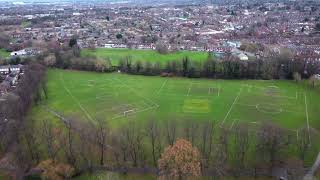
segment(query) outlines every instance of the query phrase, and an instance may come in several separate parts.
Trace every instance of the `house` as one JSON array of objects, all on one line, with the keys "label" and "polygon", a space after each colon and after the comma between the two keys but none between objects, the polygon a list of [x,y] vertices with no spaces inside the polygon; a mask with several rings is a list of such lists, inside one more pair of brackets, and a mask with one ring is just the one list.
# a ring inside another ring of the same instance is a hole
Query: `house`
[{"label": "house", "polygon": [[0,66],[0,74],[4,74],[3,75],[11,73],[10,72],[10,66]]},{"label": "house", "polygon": [[19,64],[20,65],[10,65],[0,66],[0,74],[5,75],[10,74],[11,72],[15,73],[19,73],[18,74],[23,72],[23,65]]},{"label": "house", "polygon": [[22,56],[33,56],[40,53],[40,52],[34,49],[21,49],[23,50],[15,51],[14,51],[9,54],[13,57]]},{"label": "house", "polygon": [[18,74],[23,72],[23,65],[19,64],[17,65],[11,65],[10,68],[10,72],[18,73]]},{"label": "house", "polygon": [[12,56],[23,56],[27,55],[27,51],[24,49],[19,51],[14,51],[9,54]]}]

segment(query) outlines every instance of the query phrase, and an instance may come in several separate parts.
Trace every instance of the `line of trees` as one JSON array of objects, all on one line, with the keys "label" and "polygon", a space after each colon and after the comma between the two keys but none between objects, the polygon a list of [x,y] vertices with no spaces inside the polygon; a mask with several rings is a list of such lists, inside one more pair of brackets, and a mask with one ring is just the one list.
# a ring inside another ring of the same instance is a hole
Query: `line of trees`
[{"label": "line of trees", "polygon": [[[206,61],[198,61],[185,57],[178,60],[173,60],[165,62],[156,62],[151,59],[141,60],[134,60],[129,55],[120,59],[117,65],[111,64],[111,58],[99,58],[95,56],[82,55],[80,47],[78,46],[76,37],[72,37],[69,41],[62,46],[58,43],[53,41],[45,43],[39,42],[32,44],[35,48],[39,49],[44,53],[36,57],[37,61],[49,67],[53,67],[65,69],[70,69],[101,72],[109,72],[120,71],[131,74],[148,75],[175,76],[179,76],[195,78],[200,77],[226,79],[296,79],[295,74],[299,74],[302,78],[308,78],[315,74],[319,74],[320,65],[319,61],[306,60],[303,56],[294,56],[290,50],[286,49],[280,49],[278,54],[270,50],[265,50],[265,57],[253,58],[247,61],[242,61],[237,57],[231,54],[225,54],[222,58],[218,58],[209,52]],[[28,62],[30,58],[21,60],[20,58],[11,60],[6,63],[14,64]]]},{"label": "line of trees", "polygon": [[[24,162],[25,155],[27,152],[22,148],[20,139],[19,137],[22,133],[22,131],[27,130],[27,124],[26,117],[27,113],[31,108],[34,103],[39,103],[41,99],[47,96],[47,92],[45,80],[46,74],[46,67],[37,63],[31,63],[25,66],[24,74],[21,78],[15,90],[9,93],[0,96],[0,160],[1,162],[0,169],[5,169],[7,171],[8,165],[1,160],[12,163],[14,164],[9,164],[9,168],[11,165],[15,168],[9,170],[17,175],[17,179],[21,178],[24,170],[28,167],[28,163],[20,163],[20,161]],[[33,135],[31,131],[29,135]],[[35,150],[29,149],[33,152]]]},{"label": "line of trees", "polygon": [[81,57],[81,51],[77,45],[72,40],[72,47],[54,48],[48,51],[40,59],[46,65],[50,67],[54,67],[66,69],[71,69],[101,72],[111,72],[119,70],[123,72],[131,74],[150,75],[173,76],[179,76],[195,78],[200,77],[226,79],[295,79],[294,73],[298,73],[303,78],[308,78],[315,74],[319,73],[320,65],[319,61],[304,60],[303,57],[293,57],[290,52],[282,51],[278,54],[271,54],[267,57],[254,59],[246,61],[242,61],[230,54],[226,54],[223,58],[218,58],[209,52],[207,60],[201,62],[189,59],[188,57],[185,57],[180,60],[174,60],[163,63],[150,60],[140,61],[133,61],[131,57],[129,56],[123,58],[119,61],[117,66],[113,66],[110,58],[101,59],[94,56]]},{"label": "line of trees", "polygon": [[[63,179],[85,172],[104,169],[127,173],[134,167],[146,172],[156,172],[163,176],[172,176],[176,171],[167,166],[167,156],[183,156],[182,153],[173,152],[164,149],[169,146],[173,147],[180,146],[176,144],[177,140],[182,138],[191,143],[182,143],[188,146],[192,145],[195,149],[194,154],[199,153],[199,157],[189,157],[196,163],[200,162],[201,173],[214,177],[233,176],[270,176],[274,167],[281,167],[287,169],[290,179],[301,179],[304,173],[304,161],[307,155],[313,151],[308,134],[315,135],[306,128],[301,130],[299,137],[274,124],[262,123],[255,131],[247,124],[237,124],[232,130],[227,127],[219,128],[214,121],[197,122],[185,119],[181,127],[181,121],[172,120],[163,122],[152,119],[142,126],[130,121],[125,125],[115,130],[108,127],[106,121],[97,119],[97,124],[91,124],[76,117],[61,119],[64,124],[64,128],[57,128],[57,122],[44,118],[40,126],[31,125],[23,131],[19,137],[21,146],[25,148],[23,162],[31,163],[30,168],[36,166],[42,170],[47,170],[40,165],[49,163],[51,167],[66,166],[70,170],[63,173],[45,172],[45,176],[52,174]],[[182,173],[177,173],[178,177],[188,175],[185,164],[178,159],[176,163],[184,167],[171,166],[172,168],[180,169]],[[198,169],[194,173],[198,176]]]},{"label": "line of trees", "polygon": [[130,57],[123,58],[119,63],[119,69],[124,72],[132,74],[150,75],[177,76],[190,77],[194,78],[201,77],[226,79],[294,79],[294,73],[299,73],[304,78],[308,78],[314,74],[318,73],[320,66],[320,62],[316,61],[309,61],[298,58],[292,58],[283,54],[271,56],[267,58],[262,58],[245,61],[241,61],[236,57],[229,55],[219,59],[209,53],[206,61],[202,62],[194,61],[186,57],[178,61],[169,61],[164,66],[158,62],[154,63],[137,61],[133,62]]}]

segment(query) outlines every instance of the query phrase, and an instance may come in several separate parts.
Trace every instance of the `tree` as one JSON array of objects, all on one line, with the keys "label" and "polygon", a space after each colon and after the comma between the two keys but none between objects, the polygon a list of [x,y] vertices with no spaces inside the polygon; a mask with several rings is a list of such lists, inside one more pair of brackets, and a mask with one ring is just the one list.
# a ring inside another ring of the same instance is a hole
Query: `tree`
[{"label": "tree", "polygon": [[76,44],[77,46],[77,39],[74,35],[70,40],[69,43],[69,47],[71,47],[71,48],[75,46]]},{"label": "tree", "polygon": [[213,57],[212,53],[209,53],[208,58],[204,63],[203,66],[203,70],[202,68],[203,74],[204,76],[214,78],[216,74],[216,71],[217,63],[214,56]]},{"label": "tree", "polygon": [[116,35],[117,40],[118,39],[122,39],[123,37],[123,35],[119,33]]},{"label": "tree", "polygon": [[161,42],[160,42],[156,44],[156,51],[161,54],[167,54],[169,52],[169,48],[168,47],[165,43]]},{"label": "tree", "polygon": [[210,166],[209,165],[210,160],[213,147],[214,126],[214,121],[206,121],[206,122],[202,124],[201,131],[202,132],[201,139],[201,144],[200,146],[201,154],[204,160],[203,163],[203,165],[206,167]]},{"label": "tree", "polygon": [[183,69],[182,70],[183,76],[187,76],[189,72],[190,66],[190,62],[188,58],[189,57],[186,57],[182,59],[182,67]]},{"label": "tree", "polygon": [[6,35],[8,34],[0,33],[0,48],[8,49],[9,47],[10,42],[10,38],[9,37],[11,36]]},{"label": "tree", "polygon": [[56,140],[56,135],[61,133],[57,130],[54,130],[53,128],[53,124],[49,121],[45,119],[44,121],[43,119],[42,130],[43,128],[42,137],[43,141],[49,157],[51,159],[54,161],[60,149],[61,148],[59,143]]},{"label": "tree", "polygon": [[98,72],[104,72],[109,70],[110,66],[108,63],[110,61],[108,58],[106,61],[101,59],[96,59],[94,62],[95,70]]},{"label": "tree", "polygon": [[44,64],[47,66],[51,67],[55,65],[56,63],[56,57],[52,54],[49,55],[44,58]]},{"label": "tree", "polygon": [[48,159],[48,160],[43,161],[36,167],[42,170],[41,178],[44,179],[51,179],[60,180],[67,179],[71,178],[74,174],[75,171],[73,167],[67,164],[57,163],[55,163],[52,159]]},{"label": "tree", "polygon": [[170,145],[173,145],[176,139],[177,133],[177,124],[175,120],[171,120],[170,122],[170,120],[166,122],[166,134],[167,140]]},{"label": "tree", "polygon": [[316,31],[320,31],[320,23],[317,23],[315,29]]},{"label": "tree", "polygon": [[308,150],[310,150],[310,144],[311,146],[310,137],[310,132],[308,128],[306,127],[302,128],[299,132],[299,135],[297,141],[297,147],[299,156],[301,160],[305,160],[305,156],[307,155]]},{"label": "tree", "polygon": [[239,124],[236,128],[234,134],[234,156],[235,166],[240,174],[245,165],[245,159],[250,145],[249,140],[250,135],[249,132],[249,128],[247,124]]},{"label": "tree", "polygon": [[273,166],[281,156],[280,152],[283,148],[288,146],[288,142],[284,130],[274,124],[270,123],[264,123],[261,127],[260,131],[258,132],[258,136],[257,149],[259,153],[258,154],[266,160],[271,166],[270,168],[274,167]]},{"label": "tree", "polygon": [[185,139],[189,141],[194,145],[196,140],[196,138],[198,134],[199,123],[195,122],[191,120],[186,120],[184,124],[185,124],[185,126],[183,130],[184,132]]},{"label": "tree", "polygon": [[316,76],[317,75],[312,75],[309,79],[309,83],[314,89],[316,87],[318,83],[317,84],[318,80]]},{"label": "tree", "polygon": [[161,131],[156,121],[156,120],[153,119],[149,122],[147,130],[147,134],[150,139],[152,148],[152,155],[154,166],[158,165],[157,164],[157,158],[158,160],[162,149],[161,135]]},{"label": "tree", "polygon": [[128,159],[128,157],[131,158],[134,167],[138,166],[140,162],[144,163],[145,157],[143,146],[144,135],[140,129],[133,123],[130,123],[129,125],[121,129],[120,144],[120,148],[123,153],[123,160],[125,163]]},{"label": "tree", "polygon": [[102,166],[104,165],[105,157],[105,152],[107,143],[107,139],[108,133],[107,134],[108,129],[106,125],[106,122],[101,119],[98,119],[98,125],[96,133],[96,142],[99,148],[100,155],[99,162],[100,160],[100,165]]},{"label": "tree", "polygon": [[293,75],[293,77],[296,83],[300,82],[302,78],[301,79],[301,75],[297,72],[296,71]]},{"label": "tree", "polygon": [[167,147],[161,156],[161,159],[159,159],[158,164],[160,172],[160,176],[165,179],[174,179],[176,178],[181,179],[185,179],[189,177],[195,177],[200,176],[201,172],[200,161],[200,154],[196,147],[195,149],[191,143],[183,139],[178,139],[174,145]]}]

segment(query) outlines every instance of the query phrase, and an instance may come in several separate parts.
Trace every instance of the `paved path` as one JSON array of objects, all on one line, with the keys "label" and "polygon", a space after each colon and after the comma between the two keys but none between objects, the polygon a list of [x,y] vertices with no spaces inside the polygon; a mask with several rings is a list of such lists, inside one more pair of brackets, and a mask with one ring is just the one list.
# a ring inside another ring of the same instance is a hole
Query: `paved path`
[{"label": "paved path", "polygon": [[312,180],[316,178],[313,177],[315,173],[320,167],[320,151],[319,153],[316,160],[313,165],[309,172],[304,176],[304,180]]}]

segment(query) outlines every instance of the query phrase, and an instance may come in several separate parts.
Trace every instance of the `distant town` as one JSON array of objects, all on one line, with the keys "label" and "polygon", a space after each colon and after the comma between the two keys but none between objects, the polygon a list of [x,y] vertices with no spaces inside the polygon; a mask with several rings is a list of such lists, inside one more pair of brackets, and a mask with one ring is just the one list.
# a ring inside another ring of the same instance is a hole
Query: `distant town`
[{"label": "distant town", "polygon": [[320,179],[320,0],[75,0],[0,0],[0,180],[13,179],[77,180],[84,179],[148,180],[223,179],[234,180],[239,179],[254,180],[258,179],[301,180]]},{"label": "distant town", "polygon": [[155,49],[157,43],[162,43],[168,45],[170,50],[184,50],[213,52],[218,55],[231,52],[243,60],[247,60],[251,57],[266,56],[266,52],[261,50],[267,48],[274,52],[278,52],[280,48],[285,47],[290,49],[296,57],[303,57],[308,60],[320,60],[320,49],[319,45],[320,35],[320,14],[319,1],[288,1],[287,2],[273,3],[231,4],[217,5],[211,4],[159,6],[154,7],[150,6],[145,7],[108,4],[109,5],[72,4],[52,5],[42,4],[35,6],[16,3],[6,4],[1,7],[0,23],[1,31],[12,37],[9,47],[12,56],[31,54],[33,52],[24,50],[39,41],[66,43],[75,35],[78,40],[78,45],[82,48],[122,48],[145,49]]}]

